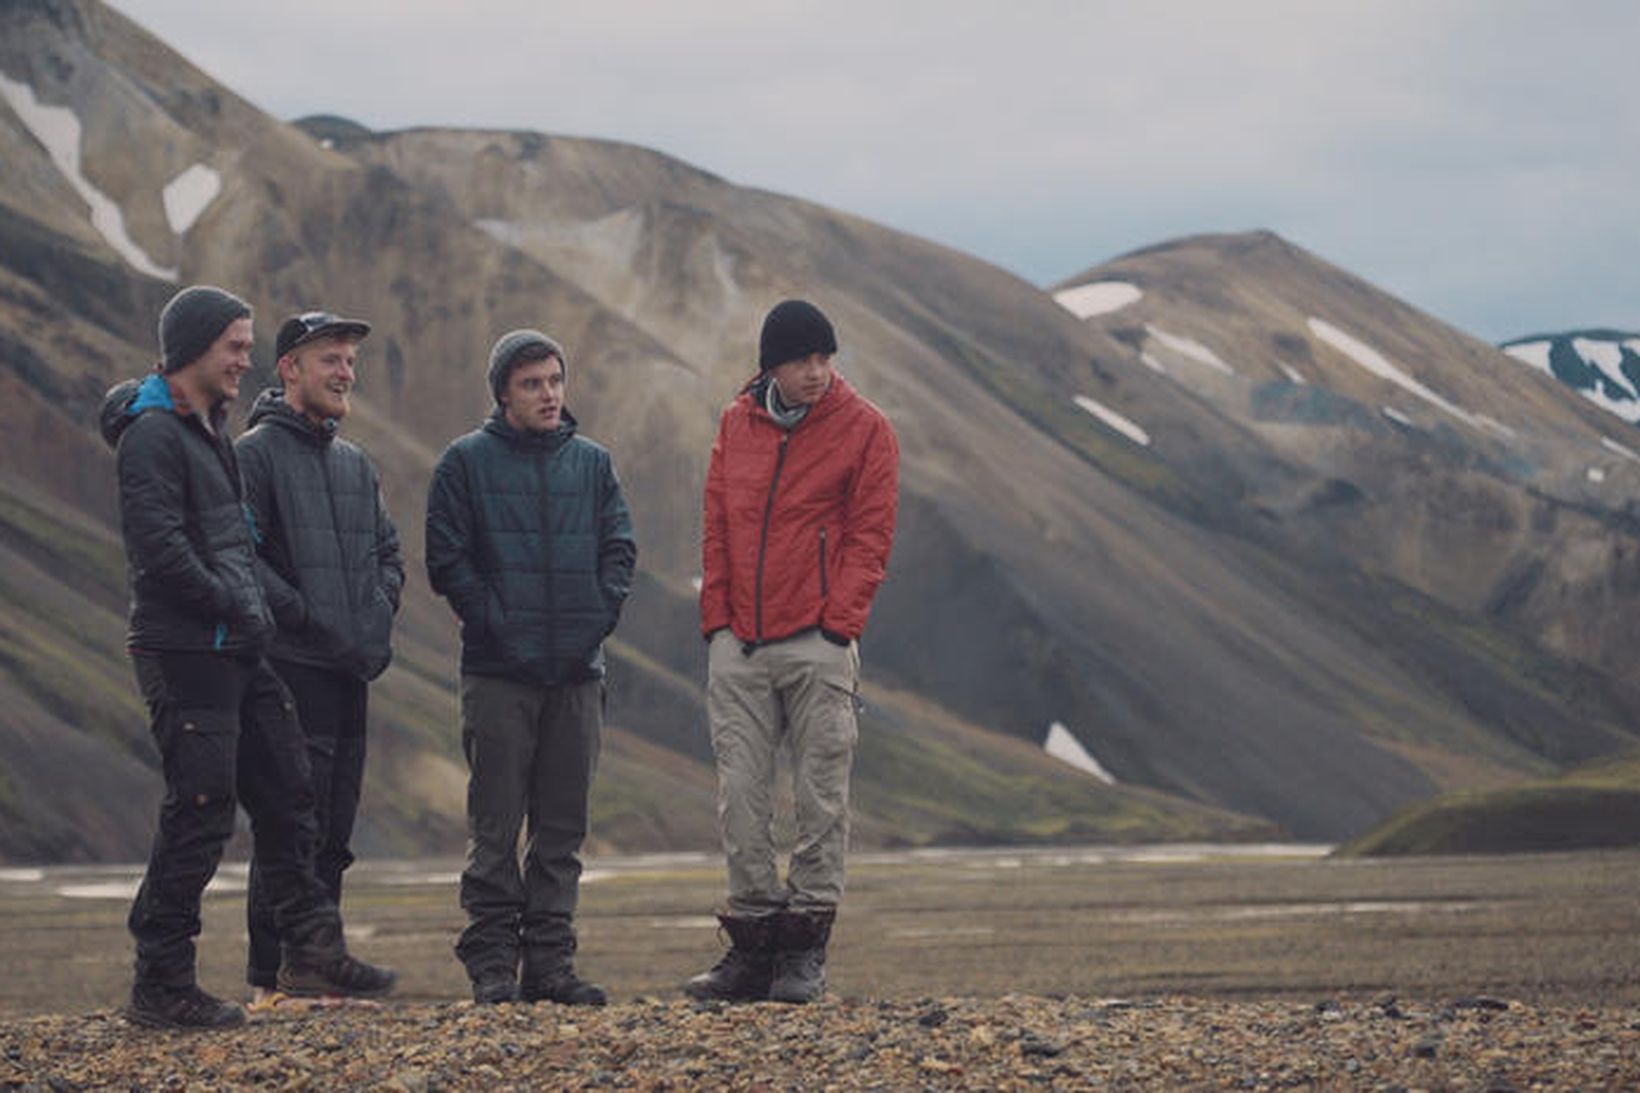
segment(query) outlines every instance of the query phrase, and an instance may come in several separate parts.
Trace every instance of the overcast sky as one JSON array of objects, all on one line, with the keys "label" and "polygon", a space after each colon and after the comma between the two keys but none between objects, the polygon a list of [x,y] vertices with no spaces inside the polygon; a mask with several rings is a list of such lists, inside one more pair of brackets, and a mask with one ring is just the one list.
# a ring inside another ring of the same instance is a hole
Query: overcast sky
[{"label": "overcast sky", "polygon": [[1192,233],[1268,228],[1468,331],[1490,340],[1588,325],[1640,330],[1640,9],[1634,0],[948,0],[717,0],[713,2],[457,0],[116,0],[114,4],[248,100],[281,118],[333,112],[378,129],[426,125],[520,128],[638,142],[735,181],[798,195],[960,248],[1046,286],[1126,251]]}]

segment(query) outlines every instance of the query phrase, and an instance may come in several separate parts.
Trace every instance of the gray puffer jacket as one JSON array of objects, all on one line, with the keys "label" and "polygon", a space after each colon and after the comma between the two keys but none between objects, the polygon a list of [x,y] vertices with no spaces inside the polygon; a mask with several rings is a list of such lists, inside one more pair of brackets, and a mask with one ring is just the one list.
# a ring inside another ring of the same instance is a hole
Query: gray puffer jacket
[{"label": "gray puffer jacket", "polygon": [[631,586],[636,557],[631,519],[608,451],[577,434],[575,421],[566,409],[559,430],[535,435],[510,427],[499,409],[481,428],[452,442],[436,465],[429,494],[426,529],[426,563],[433,590],[446,597],[462,621],[462,671],[472,674],[503,677],[534,685],[550,686],[598,678],[604,675],[603,641],[614,629]]},{"label": "gray puffer jacket", "polygon": [[116,452],[120,514],[132,596],[128,644],[133,651],[260,653],[273,629],[272,617],[256,574],[253,536],[233,447],[226,436],[224,415],[216,413],[209,429],[198,415],[176,404],[166,378],[156,373],[143,380],[127,380],[108,391],[100,414],[102,437]]},{"label": "gray puffer jacket", "polygon": [[391,631],[405,577],[398,536],[382,502],[377,473],[363,450],[336,435],[336,422],[316,424],[294,410],[277,389],[261,392],[251,411],[248,431],[236,442],[249,502],[259,532],[258,567],[278,628],[268,652],[273,657],[340,671],[362,680],[374,679],[391,660]]}]

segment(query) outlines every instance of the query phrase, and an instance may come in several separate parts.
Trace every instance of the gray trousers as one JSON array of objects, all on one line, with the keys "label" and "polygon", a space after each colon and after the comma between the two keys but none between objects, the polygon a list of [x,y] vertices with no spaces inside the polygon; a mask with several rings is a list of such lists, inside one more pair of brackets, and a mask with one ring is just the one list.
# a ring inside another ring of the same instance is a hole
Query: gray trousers
[{"label": "gray trousers", "polygon": [[[730,631],[715,634],[709,648],[707,707],[718,777],[718,815],[727,864],[729,913],[740,916],[766,915],[782,909],[805,910],[835,907],[842,897],[849,818],[849,779],[858,732],[854,705],[859,673],[858,645],[836,646],[815,631],[746,652]],[[777,749],[787,743],[792,763],[796,838],[784,884],[779,883],[773,827],[773,792]]]},{"label": "gray trousers", "polygon": [[[589,794],[601,744],[603,681],[597,680],[547,687],[467,674],[461,680],[462,743],[470,771],[467,804],[468,832],[467,862],[460,881],[460,901],[469,921],[456,946],[457,955],[473,978],[488,970],[516,969],[522,951],[526,975],[570,964],[576,945],[573,923],[582,866],[579,853],[588,830]],[[527,821],[527,839],[520,868],[518,838]]]}]

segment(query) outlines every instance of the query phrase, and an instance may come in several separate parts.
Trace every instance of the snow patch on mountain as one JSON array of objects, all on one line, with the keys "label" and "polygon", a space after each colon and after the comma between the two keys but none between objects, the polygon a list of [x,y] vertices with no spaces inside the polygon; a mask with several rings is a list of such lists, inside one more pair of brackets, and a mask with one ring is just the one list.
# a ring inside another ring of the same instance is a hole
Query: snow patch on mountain
[{"label": "snow patch on mountain", "polygon": [[1228,374],[1235,375],[1235,370],[1208,347],[1190,338],[1168,333],[1151,324],[1147,324],[1146,329],[1150,336],[1167,348],[1180,355]]},{"label": "snow patch on mountain", "polygon": [[1116,784],[1116,779],[1084,746],[1078,738],[1061,722],[1055,721],[1050,726],[1043,747],[1048,755],[1093,776],[1107,784]]},{"label": "snow patch on mountain", "polygon": [[1307,323],[1315,336],[1339,351],[1366,370],[1401,387],[1405,390],[1459,420],[1476,427],[1497,430],[1506,428],[1495,421],[1469,413],[1437,393],[1395,365],[1375,349],[1335,326],[1319,318],[1310,317]]},{"label": "snow patch on mountain", "polygon": [[1074,400],[1078,406],[1111,428],[1141,446],[1148,446],[1150,442],[1149,434],[1141,427],[1129,419],[1089,397],[1078,395]]},{"label": "snow patch on mountain", "polygon": [[80,157],[82,125],[71,108],[49,106],[40,102],[29,84],[11,80],[0,73],[0,95],[47,152],[54,164],[90,207],[92,225],[127,263],[143,274],[174,282],[180,276],[177,269],[158,266],[127,233],[122,212],[116,203],[89,182],[82,173]]},{"label": "snow patch on mountain", "polygon": [[220,174],[209,166],[195,163],[167,184],[161,194],[167,219],[174,233],[180,236],[187,232],[221,192],[222,182]]},{"label": "snow patch on mountain", "polygon": [[1601,330],[1531,338],[1504,344],[1501,348],[1510,356],[1559,380],[1599,407],[1631,423],[1640,423],[1640,336],[1620,331]]},{"label": "snow patch on mountain", "polygon": [[1386,406],[1381,408],[1381,412],[1385,417],[1394,422],[1403,426],[1412,427],[1414,423],[1411,418],[1404,413],[1392,407]]},{"label": "snow patch on mountain", "polygon": [[1055,293],[1054,299],[1063,307],[1079,318],[1086,319],[1116,311],[1142,299],[1142,290],[1130,283],[1118,281],[1103,281],[1078,286]]}]

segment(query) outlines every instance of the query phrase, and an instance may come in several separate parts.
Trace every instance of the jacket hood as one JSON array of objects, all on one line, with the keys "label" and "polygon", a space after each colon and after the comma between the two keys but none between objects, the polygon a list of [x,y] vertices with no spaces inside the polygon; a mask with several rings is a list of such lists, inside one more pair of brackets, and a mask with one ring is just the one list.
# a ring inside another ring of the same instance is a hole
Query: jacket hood
[{"label": "jacket hood", "polygon": [[175,405],[168,383],[162,374],[153,373],[144,378],[127,379],[111,387],[105,394],[99,416],[101,435],[110,448],[116,448],[124,431],[137,416],[149,409],[175,410]]},{"label": "jacket hood", "polygon": [[572,438],[578,430],[578,422],[566,407],[561,410],[559,427],[551,432],[539,434],[517,429],[506,421],[503,407],[496,407],[480,428],[497,436],[516,446],[527,448],[540,447],[554,449]]},{"label": "jacket hood", "polygon": [[254,401],[247,422],[247,429],[255,427],[265,421],[288,428],[316,442],[327,443],[335,437],[339,430],[339,421],[327,418],[323,423],[315,423],[297,411],[286,400],[283,388],[269,388],[262,391]]}]

